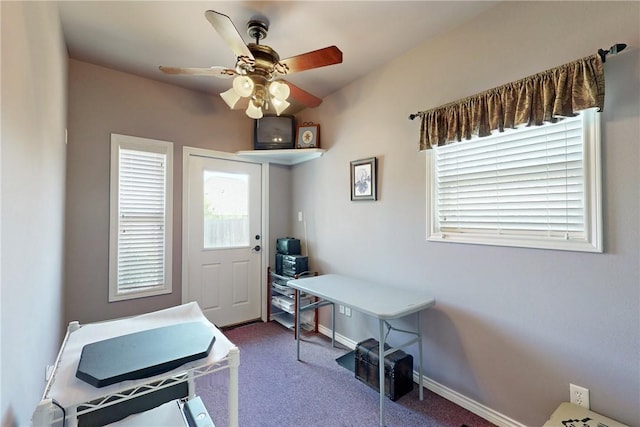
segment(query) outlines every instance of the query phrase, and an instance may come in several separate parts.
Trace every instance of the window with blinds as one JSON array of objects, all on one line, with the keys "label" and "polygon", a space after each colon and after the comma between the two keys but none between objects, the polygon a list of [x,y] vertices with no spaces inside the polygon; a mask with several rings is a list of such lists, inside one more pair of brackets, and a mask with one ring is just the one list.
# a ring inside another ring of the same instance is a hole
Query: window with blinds
[{"label": "window with blinds", "polygon": [[601,252],[599,114],[592,110],[584,110],[580,115],[539,126],[523,127],[490,136],[433,148],[429,161],[428,187],[431,191],[430,199],[429,239],[446,241]]},{"label": "window with blinds", "polygon": [[164,141],[158,141],[122,135],[112,134],[111,201],[110,288],[110,301],[156,295],[171,292],[171,232],[172,144]]}]

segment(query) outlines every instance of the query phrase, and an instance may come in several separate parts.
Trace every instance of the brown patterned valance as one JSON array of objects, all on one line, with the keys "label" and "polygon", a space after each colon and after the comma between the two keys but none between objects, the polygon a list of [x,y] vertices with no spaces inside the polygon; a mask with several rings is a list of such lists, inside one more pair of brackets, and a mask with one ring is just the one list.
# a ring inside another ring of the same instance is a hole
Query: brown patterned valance
[{"label": "brown patterned valance", "polygon": [[488,136],[494,130],[502,131],[506,128],[513,128],[521,124],[532,125],[541,125],[544,121],[555,122],[557,117],[567,116],[575,116],[577,111],[589,108],[596,107],[601,111],[604,105],[604,84],[603,61],[599,54],[590,56],[460,100],[429,110],[417,113],[421,120],[419,149],[423,150],[477,136]]}]

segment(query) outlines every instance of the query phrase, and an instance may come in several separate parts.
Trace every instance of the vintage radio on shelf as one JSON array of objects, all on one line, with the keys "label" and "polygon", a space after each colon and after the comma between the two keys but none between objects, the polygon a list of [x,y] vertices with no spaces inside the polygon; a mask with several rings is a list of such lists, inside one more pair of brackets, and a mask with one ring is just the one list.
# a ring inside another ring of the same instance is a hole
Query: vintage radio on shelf
[{"label": "vintage radio on shelf", "polygon": [[276,238],[276,245],[275,266],[276,274],[290,276],[294,276],[303,272],[308,271],[308,260],[306,256],[302,257],[300,240],[292,237]]},{"label": "vintage radio on shelf", "polygon": [[286,238],[278,238],[276,246],[278,253],[290,255],[301,255],[301,247],[300,240],[292,237],[288,237]]},{"label": "vintage radio on shelf", "polygon": [[275,256],[275,273],[279,275],[283,275],[283,258],[285,255],[280,253],[276,253]]},{"label": "vintage radio on shelf", "polygon": [[282,273],[283,275],[292,277],[296,275],[308,271],[308,257],[300,255],[286,255],[282,254]]}]

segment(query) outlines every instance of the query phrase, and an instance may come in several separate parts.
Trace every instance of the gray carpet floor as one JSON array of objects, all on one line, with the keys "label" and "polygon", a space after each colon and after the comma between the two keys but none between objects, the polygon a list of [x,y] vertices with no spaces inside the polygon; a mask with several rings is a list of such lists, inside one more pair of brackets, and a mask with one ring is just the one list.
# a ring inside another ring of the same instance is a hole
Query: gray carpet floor
[{"label": "gray carpet floor", "polygon": [[[305,333],[301,345],[301,362],[296,361],[296,347],[292,331],[273,322],[252,324],[225,331],[229,339],[240,348],[239,389],[239,423],[241,427],[342,427],[379,426],[379,397],[377,392],[355,378],[353,373],[338,364],[336,359],[349,351],[343,348],[333,348],[327,338],[319,334]],[[394,402],[386,398],[386,424],[390,427],[414,427],[422,426],[445,427],[489,427],[493,424],[425,389],[424,400],[420,402],[416,383],[414,390]],[[196,379],[196,393],[200,396],[217,426],[228,426],[227,401],[227,372],[213,374]]]}]

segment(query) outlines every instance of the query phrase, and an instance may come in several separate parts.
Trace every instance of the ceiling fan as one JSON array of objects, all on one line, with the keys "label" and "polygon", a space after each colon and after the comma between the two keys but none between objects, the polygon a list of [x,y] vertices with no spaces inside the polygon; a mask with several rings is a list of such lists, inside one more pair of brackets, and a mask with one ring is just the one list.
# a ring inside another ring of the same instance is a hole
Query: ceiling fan
[{"label": "ceiling fan", "polygon": [[158,67],[165,74],[204,75],[225,78],[234,77],[232,88],[220,94],[223,99],[232,109],[240,105],[243,99],[248,100],[246,111],[247,116],[258,120],[271,105],[278,116],[291,104],[286,100],[290,98],[307,107],[317,107],[323,100],[284,80],[280,76],[330,65],[342,63],[342,53],[336,46],[332,46],[280,60],[277,52],[267,45],[259,44],[267,35],[269,23],[264,19],[251,19],[247,25],[247,34],[256,42],[246,44],[228,16],[212,10],[206,10],[205,17],[231,49],[237,57],[234,69],[218,66],[203,68]]}]

